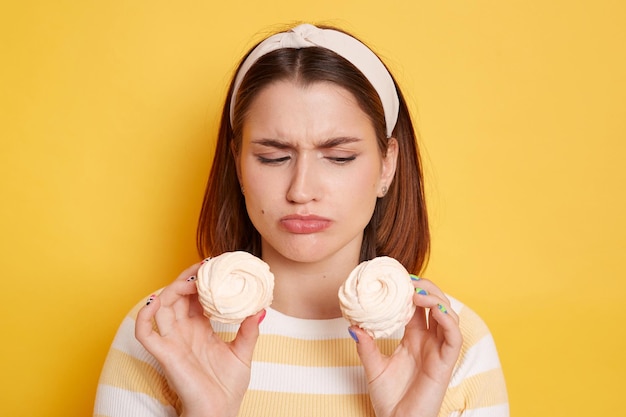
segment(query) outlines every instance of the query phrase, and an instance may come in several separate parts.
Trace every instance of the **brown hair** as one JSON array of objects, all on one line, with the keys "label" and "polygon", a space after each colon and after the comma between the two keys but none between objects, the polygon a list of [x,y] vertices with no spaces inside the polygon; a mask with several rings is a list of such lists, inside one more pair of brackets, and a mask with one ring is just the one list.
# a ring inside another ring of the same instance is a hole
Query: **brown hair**
[{"label": "brown hair", "polygon": [[[383,157],[387,151],[388,141],[386,134],[384,113],[379,96],[365,76],[350,62],[328,49],[316,47],[298,49],[287,48],[274,51],[262,56],[249,70],[243,79],[236,100],[232,128],[229,113],[233,85],[232,81],[223,109],[214,159],[205,193],[197,230],[197,246],[201,257],[216,256],[227,251],[244,250],[261,257],[261,238],[249,219],[238,180],[233,152],[237,152],[241,142],[241,133],[247,109],[263,88],[280,80],[292,80],[303,85],[319,82],[330,82],[345,88],[353,94],[363,111],[370,117],[377,135],[379,149]],[[430,239],[421,165],[417,145],[417,138],[404,97],[396,84],[400,104],[398,119],[392,135],[398,142],[398,158],[395,176],[386,195],[378,199],[371,220],[365,229],[360,258],[364,261],[379,256],[390,256],[402,263],[410,273],[420,273],[425,266],[429,253]]]}]

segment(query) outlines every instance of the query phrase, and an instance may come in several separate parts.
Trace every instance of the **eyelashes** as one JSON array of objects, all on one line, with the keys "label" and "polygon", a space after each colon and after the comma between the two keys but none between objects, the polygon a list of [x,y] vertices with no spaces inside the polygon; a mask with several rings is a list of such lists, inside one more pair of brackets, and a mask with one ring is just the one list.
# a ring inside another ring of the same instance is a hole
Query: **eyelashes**
[{"label": "eyelashes", "polygon": [[328,157],[326,158],[338,164],[345,164],[355,160],[356,159],[356,155],[351,155],[353,156],[345,157]]},{"label": "eyelashes", "polygon": [[291,159],[291,157],[290,156],[286,156],[277,158],[269,158],[258,155],[257,154],[257,159],[260,163],[268,165],[278,165]]},{"label": "eyelashes", "polygon": [[[255,156],[259,162],[263,164],[270,165],[279,165],[290,160],[292,156],[284,156],[276,158],[270,158],[259,155]],[[343,165],[349,163],[357,159],[357,154],[344,157],[337,157],[327,156],[324,158],[336,164]]]}]

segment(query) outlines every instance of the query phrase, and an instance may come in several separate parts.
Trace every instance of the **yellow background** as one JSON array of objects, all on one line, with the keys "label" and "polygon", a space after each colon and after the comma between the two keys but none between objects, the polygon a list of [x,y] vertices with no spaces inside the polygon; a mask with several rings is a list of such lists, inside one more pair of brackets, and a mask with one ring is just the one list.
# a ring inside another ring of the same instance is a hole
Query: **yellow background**
[{"label": "yellow background", "polygon": [[371,44],[394,70],[409,99],[423,138],[433,222],[434,248],[427,276],[478,311],[490,326],[499,347],[509,391],[513,416],[579,416],[618,415],[623,408],[625,323],[626,173],[626,5],[620,0],[426,1],[319,0],[314,2],[274,1],[107,1],[24,1],[0,5],[0,233],[1,273],[0,302],[0,358],[2,414],[9,416],[89,416],[99,372],[114,331],[128,309],[195,261],[194,228],[210,159],[218,110],[235,60],[266,30],[298,19],[339,24]]}]

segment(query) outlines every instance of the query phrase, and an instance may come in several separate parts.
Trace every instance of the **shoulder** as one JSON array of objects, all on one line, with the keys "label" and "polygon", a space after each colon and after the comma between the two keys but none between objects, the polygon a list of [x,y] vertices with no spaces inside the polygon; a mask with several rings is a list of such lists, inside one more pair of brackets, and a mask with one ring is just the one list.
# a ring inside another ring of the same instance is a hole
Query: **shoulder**
[{"label": "shoulder", "polygon": [[134,305],[123,319],[112,342],[106,362],[122,363],[130,365],[134,368],[146,367],[156,370],[158,374],[162,374],[160,366],[156,360],[141,344],[135,337],[135,324],[137,315],[139,311],[145,304],[145,299]]},{"label": "shoulder", "polygon": [[[146,304],[147,296],[130,309],[122,321],[119,327],[112,344],[112,348],[123,352],[134,358],[141,360],[157,367],[158,367],[158,363],[143,347],[135,337],[135,326],[136,318],[139,312]],[[154,293],[158,293],[163,289],[160,289]]]},{"label": "shoulder", "polygon": [[463,343],[459,359],[457,363],[453,380],[460,377],[465,378],[495,369],[501,369],[500,363],[494,340],[490,331],[487,325],[484,321],[477,313],[454,297],[448,296],[451,302],[452,309],[458,314],[460,328],[463,338]]},{"label": "shoulder", "polygon": [[501,416],[509,416],[508,399],[504,377],[494,339],[486,323],[476,312],[455,298],[448,296],[451,302],[452,309],[458,314],[463,341],[461,352],[453,373],[444,405],[450,411],[458,412],[471,410],[478,415]]},{"label": "shoulder", "polygon": [[97,389],[94,410],[94,415],[116,417],[124,415],[151,415],[163,417],[175,416],[180,408],[180,404],[176,395],[170,387],[158,362],[135,338],[135,320],[138,312],[145,304],[145,299],[133,307],[122,321],[114,338],[102,369]]},{"label": "shoulder", "polygon": [[464,342],[462,354],[465,350],[474,346],[483,340],[492,339],[490,331],[487,325],[481,317],[472,309],[457,299],[447,294],[446,295],[450,300],[452,309],[459,315],[459,323]]}]

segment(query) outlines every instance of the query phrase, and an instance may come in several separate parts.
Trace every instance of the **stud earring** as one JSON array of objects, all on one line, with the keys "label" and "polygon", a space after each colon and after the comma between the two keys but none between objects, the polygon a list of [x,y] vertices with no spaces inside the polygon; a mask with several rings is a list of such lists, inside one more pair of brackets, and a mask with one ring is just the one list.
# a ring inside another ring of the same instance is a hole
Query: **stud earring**
[{"label": "stud earring", "polygon": [[387,186],[383,186],[381,189],[381,192],[382,196],[380,197],[384,197],[386,194],[388,190]]}]

